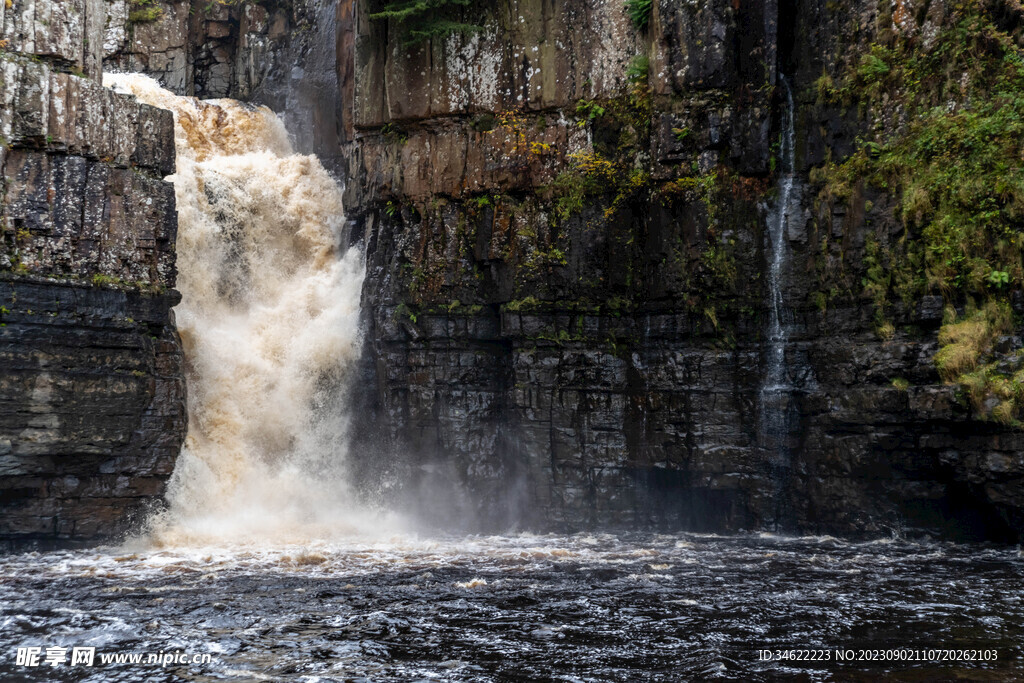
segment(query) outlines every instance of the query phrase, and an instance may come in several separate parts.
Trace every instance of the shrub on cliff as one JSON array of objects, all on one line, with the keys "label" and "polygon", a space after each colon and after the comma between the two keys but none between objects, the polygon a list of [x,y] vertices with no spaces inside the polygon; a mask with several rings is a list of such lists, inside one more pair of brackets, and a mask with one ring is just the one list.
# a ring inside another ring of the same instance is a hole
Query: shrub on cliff
[{"label": "shrub on cliff", "polygon": [[387,20],[393,22],[402,35],[403,42],[407,45],[415,45],[435,37],[443,37],[455,33],[472,33],[482,29],[482,23],[474,23],[460,20],[465,13],[462,8],[481,6],[471,0],[392,0],[385,3],[376,11],[368,15],[371,20]]},{"label": "shrub on cliff", "polygon": [[653,0],[628,0],[625,4],[626,10],[633,24],[637,29],[642,31],[646,29],[649,23],[651,13],[653,4]]}]

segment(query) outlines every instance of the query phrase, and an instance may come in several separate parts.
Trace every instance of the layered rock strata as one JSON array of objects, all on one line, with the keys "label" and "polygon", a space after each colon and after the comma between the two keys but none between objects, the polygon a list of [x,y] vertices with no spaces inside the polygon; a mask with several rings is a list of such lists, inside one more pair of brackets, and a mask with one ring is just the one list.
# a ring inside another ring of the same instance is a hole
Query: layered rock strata
[{"label": "layered rock strata", "polygon": [[[346,181],[346,208],[354,236],[366,239],[368,270],[363,297],[368,327],[360,443],[354,450],[357,473],[380,490],[453,503],[436,514],[494,527],[517,523],[570,529],[588,525],[884,535],[909,528],[961,538],[1018,539],[1024,524],[1024,443],[1019,428],[981,416],[956,384],[940,377],[934,360],[947,310],[967,316],[965,297],[940,289],[882,301],[862,284],[878,273],[878,250],[922,238],[905,223],[900,194],[855,181],[843,201],[828,200],[824,178],[843,159],[879,156],[880,143],[907,132],[906,94],[883,78],[896,54],[930,57],[977,3],[915,2],[656,2],[640,29],[618,2],[575,0],[501,2],[459,10],[450,18],[482,28],[411,45],[399,24],[371,19],[377,2],[307,2],[193,11],[193,20],[170,8],[161,21],[181,21],[185,69],[149,66],[163,51],[139,45],[107,59],[148,69],[185,92],[238,96],[269,104],[289,117],[304,109],[304,148],[323,156]],[[766,221],[776,202],[782,73],[789,77],[795,108],[796,186],[786,225],[786,266],[781,274],[787,391],[777,434],[764,434],[759,391],[765,375],[769,248]],[[1023,21],[1013,4],[993,2],[977,9],[1013,41]],[[950,112],[971,104],[969,71],[928,76],[963,86],[945,103]],[[1021,345],[1019,324],[998,340],[1008,360]],[[1005,299],[1023,314],[1019,293]],[[843,82],[861,89],[837,96]]]},{"label": "layered rock strata", "polygon": [[4,38],[0,59],[0,197],[0,539],[11,546],[88,543],[121,534],[143,509],[160,500],[185,432],[185,392],[181,349],[170,310],[179,298],[175,290],[174,244],[177,226],[173,186],[162,179],[174,171],[173,115],[106,89],[99,85],[106,4],[92,0],[37,2],[0,5]]},{"label": "layered rock strata", "polygon": [[[897,240],[902,233],[894,198],[872,191],[863,196],[868,213],[837,204],[823,217],[809,169],[854,152],[858,137],[898,122],[873,119],[860,103],[823,103],[815,93],[823,73],[838,84],[876,40],[924,40],[954,28],[954,11],[934,3],[893,11],[853,1],[832,12],[819,3],[655,3],[647,29],[638,31],[617,3],[524,1],[473,15],[486,26],[482,32],[406,47],[397,28],[369,20],[367,5],[357,8],[352,50],[338,68],[354,74],[348,196],[364,224],[369,262],[364,296],[370,317],[374,424],[401,459],[380,480],[405,481],[412,490],[471,490],[455,517],[571,529],[586,525],[720,530],[758,529],[867,536],[922,530],[958,538],[1017,539],[1024,525],[1024,438],[1019,430],[978,418],[953,385],[941,381],[933,361],[945,303],[935,294],[888,308],[892,333],[878,334],[876,305],[858,290],[823,301],[814,265],[822,256],[847,265],[857,283],[867,268],[872,240]],[[789,340],[785,364],[792,393],[781,420],[785,433],[767,438],[758,419],[759,388],[765,368],[767,213],[773,207],[781,107],[779,72],[788,73],[796,98],[798,192],[789,216],[782,298]]]}]

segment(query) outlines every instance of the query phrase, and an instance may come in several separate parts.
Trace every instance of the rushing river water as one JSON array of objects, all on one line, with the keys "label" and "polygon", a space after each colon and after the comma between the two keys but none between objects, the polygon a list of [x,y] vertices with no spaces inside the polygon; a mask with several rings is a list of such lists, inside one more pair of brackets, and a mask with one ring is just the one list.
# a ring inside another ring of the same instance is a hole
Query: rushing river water
[{"label": "rushing river water", "polygon": [[[764,680],[796,672],[811,680],[878,680],[885,673],[901,672],[901,680],[1021,680],[1024,651],[1024,559],[1016,548],[893,541],[850,543],[830,538],[732,537],[677,535],[510,536],[320,543],[264,549],[243,546],[146,549],[113,548],[0,556],[0,680],[45,680],[54,677],[101,681],[211,680],[435,680],[458,681],[523,680],[601,681]],[[758,650],[899,648],[996,650],[997,660],[971,663],[762,662]],[[16,647],[96,646],[94,666],[27,667],[14,664]],[[100,664],[99,654],[162,652],[213,655],[210,663],[158,665]]]}]

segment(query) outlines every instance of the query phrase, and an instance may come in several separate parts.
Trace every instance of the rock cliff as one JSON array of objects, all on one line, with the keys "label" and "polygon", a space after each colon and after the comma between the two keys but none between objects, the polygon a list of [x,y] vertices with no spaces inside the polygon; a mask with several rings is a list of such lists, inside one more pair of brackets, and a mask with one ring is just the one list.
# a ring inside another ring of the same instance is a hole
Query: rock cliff
[{"label": "rock cliff", "polygon": [[[1024,522],[1024,437],[1012,417],[1014,382],[1002,385],[1004,420],[973,407],[964,383],[941,372],[935,356],[956,334],[943,323],[970,318],[974,299],[997,298],[1020,314],[1020,243],[974,257],[984,275],[1012,272],[1008,287],[972,286],[928,260],[939,209],[915,223],[905,207],[915,164],[896,180],[868,167],[899,158],[901,139],[923,134],[911,114],[941,103],[956,115],[995,91],[976,88],[968,50],[989,49],[996,63],[1019,54],[1020,11],[998,3],[655,2],[641,29],[618,2],[521,0],[462,12],[483,30],[408,46],[398,26],[370,19],[374,8],[360,3],[339,74],[350,73],[354,141],[346,154],[349,204],[365,230],[369,260],[363,301],[369,312],[375,420],[391,452],[405,454],[381,479],[437,491],[453,480],[472,493],[464,509],[491,523],[515,522],[569,528],[587,524],[882,535],[908,528],[960,537],[1018,539]],[[776,201],[784,73],[794,94],[797,188],[789,214],[782,285],[787,399],[770,408],[780,414],[774,434],[763,423],[769,252],[765,223]],[[1003,324],[999,362],[1015,363],[1021,325]],[[1019,221],[1011,211],[998,218],[1008,234],[1018,234]],[[966,150],[946,164],[972,164]],[[1014,200],[991,198],[995,212]],[[961,35],[976,43],[956,53]],[[1020,158],[1002,168],[1014,178]]]},{"label": "rock cliff", "polygon": [[[1024,523],[1024,436],[1021,432],[1021,250],[1016,147],[1022,13],[1013,3],[909,0],[630,2],[599,0],[518,0],[452,8],[447,19],[479,28],[415,42],[401,21],[373,17],[385,4],[362,0],[305,0],[291,4],[161,4],[165,11],[108,50],[108,62],[152,71],[181,92],[239,97],[269,104],[289,117],[304,149],[319,153],[344,179],[352,235],[365,238],[367,343],[360,443],[353,450],[359,475],[388,495],[395,489],[455,502],[434,514],[468,517],[487,527],[519,522],[542,527],[615,526],[881,535],[907,528],[966,538],[1019,539]],[[792,92],[795,146],[793,199],[787,208],[779,310],[786,331],[784,398],[767,402],[769,216],[779,209],[780,140],[787,101],[782,75]]]},{"label": "rock cliff", "polygon": [[181,352],[170,309],[176,302],[174,243],[177,228],[173,187],[162,179],[174,171],[173,122],[171,114],[110,91],[99,85],[106,4],[98,0],[38,1],[0,4],[0,300],[0,539],[11,545],[89,542],[118,535],[141,509],[160,499],[185,433],[185,394]]}]

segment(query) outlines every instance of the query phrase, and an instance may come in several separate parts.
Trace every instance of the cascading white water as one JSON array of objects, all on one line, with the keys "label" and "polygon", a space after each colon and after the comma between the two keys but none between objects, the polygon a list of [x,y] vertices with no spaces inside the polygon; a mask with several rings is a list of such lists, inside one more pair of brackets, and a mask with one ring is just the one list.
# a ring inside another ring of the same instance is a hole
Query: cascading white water
[{"label": "cascading white water", "polygon": [[166,544],[276,539],[290,541],[356,532],[368,526],[368,517],[355,506],[345,480],[343,450],[346,426],[342,396],[347,373],[357,358],[359,343],[359,296],[364,271],[359,249],[338,253],[343,217],[340,189],[314,156],[294,155],[285,128],[269,109],[249,107],[230,100],[203,102],[164,91],[153,79],[138,74],[107,74],[104,83],[175,114],[177,168],[174,176],[179,224],[177,247],[181,303],[175,310],[187,364],[189,431],[168,490],[169,509],[152,521],[151,539]]},{"label": "cascading white water", "polygon": [[787,234],[790,217],[798,207],[794,206],[796,197],[794,105],[791,90],[785,77],[780,74],[779,80],[785,95],[785,106],[781,115],[782,132],[780,150],[780,173],[777,202],[768,216],[768,237],[770,244],[768,276],[768,309],[769,317],[766,335],[765,363],[760,392],[759,429],[762,446],[770,451],[778,458],[783,453],[787,426],[787,412],[792,386],[786,362],[786,351],[789,335],[784,318],[785,307],[783,291],[783,282],[788,262]]},{"label": "cascading white water", "polygon": [[779,182],[778,202],[769,218],[769,236],[771,243],[771,260],[768,274],[769,296],[769,322],[767,338],[769,345],[768,360],[762,392],[777,392],[788,390],[788,378],[785,369],[785,346],[789,335],[783,324],[783,309],[784,303],[781,288],[782,273],[787,259],[786,237],[794,182],[794,130],[792,93],[784,76],[779,75],[786,97],[786,105],[782,115],[783,134],[780,147],[781,176]]}]

